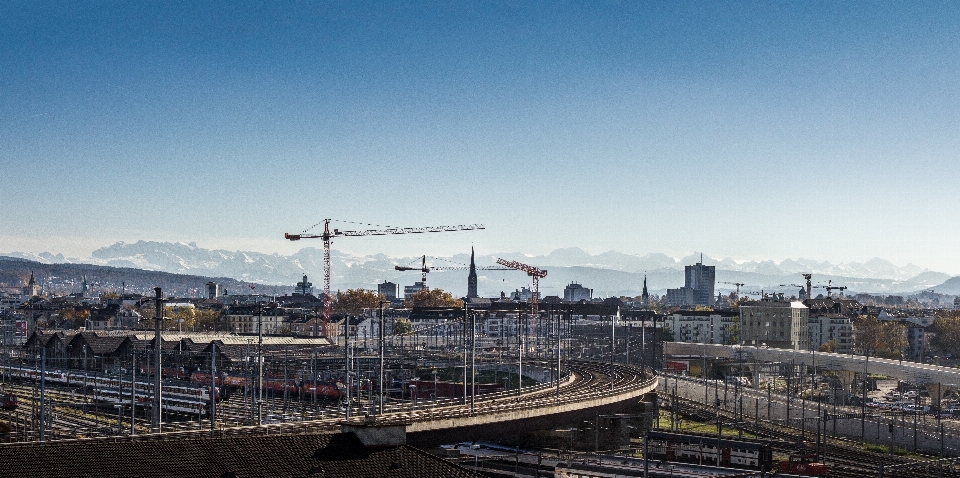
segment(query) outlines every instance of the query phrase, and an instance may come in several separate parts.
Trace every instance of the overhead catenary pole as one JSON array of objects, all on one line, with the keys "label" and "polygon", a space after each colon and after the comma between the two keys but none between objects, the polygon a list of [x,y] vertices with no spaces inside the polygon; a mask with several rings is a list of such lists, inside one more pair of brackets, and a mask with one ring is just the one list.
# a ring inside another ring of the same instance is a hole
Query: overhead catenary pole
[{"label": "overhead catenary pole", "polygon": [[257,390],[257,424],[262,426],[263,412],[263,346],[262,313],[262,305],[258,300],[258,317],[257,324],[258,336],[257,359],[257,378],[256,382]]},{"label": "overhead catenary pole", "polygon": [[213,437],[215,432],[216,408],[216,350],[216,342],[211,340],[211,371],[210,396],[210,427],[211,437]]},{"label": "overhead catenary pole", "polygon": [[384,312],[383,307],[385,303],[390,303],[381,300],[379,304],[380,311],[379,324],[379,414],[384,414],[384,391],[385,369],[385,360],[384,333],[385,329],[384,322]]},{"label": "overhead catenary pole", "polygon": [[136,435],[135,420],[136,392],[136,373],[137,363],[136,354],[132,352],[132,364],[131,387],[131,399],[130,403],[131,411],[130,417],[131,421],[130,435]]},{"label": "overhead catenary pole", "polygon": [[155,434],[161,432],[162,414],[161,410],[162,402],[162,360],[161,356],[162,342],[161,331],[163,316],[163,297],[161,287],[155,287],[155,322],[154,355],[153,367],[154,377],[154,391],[152,417],[152,430]]},{"label": "overhead catenary pole", "polygon": [[345,419],[349,421],[352,403],[351,390],[352,385],[351,380],[349,335],[348,331],[349,327],[349,316],[344,316],[344,334],[344,348],[345,368],[346,402]]},{"label": "overhead catenary pole", "polygon": [[477,336],[476,325],[476,312],[470,317],[472,318],[471,325],[471,398],[470,409],[472,415],[474,412],[476,393],[476,340]]},{"label": "overhead catenary pole", "polygon": [[39,441],[44,443],[45,433],[45,390],[46,358],[45,349],[47,348],[41,343],[41,362],[40,385],[40,402],[39,425]]}]

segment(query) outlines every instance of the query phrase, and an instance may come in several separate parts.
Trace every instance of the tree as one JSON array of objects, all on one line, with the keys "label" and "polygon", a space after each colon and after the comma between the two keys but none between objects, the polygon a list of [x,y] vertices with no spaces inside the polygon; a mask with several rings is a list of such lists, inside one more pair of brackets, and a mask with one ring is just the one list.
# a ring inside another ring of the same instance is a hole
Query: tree
[{"label": "tree", "polygon": [[64,327],[77,329],[86,325],[86,321],[90,316],[90,311],[86,309],[79,309],[72,307],[64,307],[57,312]]},{"label": "tree", "polygon": [[393,333],[395,335],[403,336],[405,335],[409,335],[413,332],[413,328],[411,323],[409,320],[401,318],[402,319],[398,319],[394,322]]},{"label": "tree", "polygon": [[738,319],[729,326],[727,330],[729,334],[726,341],[726,345],[735,345],[739,344],[740,338],[739,339],[740,328],[740,324]]},{"label": "tree", "polygon": [[860,315],[853,321],[856,334],[856,348],[860,354],[889,358],[900,358],[903,350],[908,345],[906,337],[906,327],[899,323],[891,321],[880,322],[877,317],[873,316]]},{"label": "tree", "polygon": [[213,331],[217,329],[217,323],[220,319],[222,315],[221,311],[213,309],[196,309],[194,312],[194,321],[192,325],[192,330],[201,331]]},{"label": "tree", "polygon": [[839,342],[835,339],[830,339],[830,340],[822,344],[818,349],[819,352],[833,353],[837,351],[839,347]]},{"label": "tree", "polygon": [[416,307],[445,307],[462,308],[464,303],[460,300],[455,298],[449,293],[437,288],[438,289],[420,290],[405,301],[404,306],[409,308]]},{"label": "tree", "polygon": [[382,294],[362,289],[349,289],[344,292],[339,292],[335,295],[331,304],[331,309],[336,312],[347,314],[359,314],[365,309],[379,308],[381,302],[386,300]]},{"label": "tree", "polygon": [[960,353],[960,311],[939,311],[932,325],[931,329],[934,335],[931,339],[931,345],[943,353],[949,353],[953,355]]}]

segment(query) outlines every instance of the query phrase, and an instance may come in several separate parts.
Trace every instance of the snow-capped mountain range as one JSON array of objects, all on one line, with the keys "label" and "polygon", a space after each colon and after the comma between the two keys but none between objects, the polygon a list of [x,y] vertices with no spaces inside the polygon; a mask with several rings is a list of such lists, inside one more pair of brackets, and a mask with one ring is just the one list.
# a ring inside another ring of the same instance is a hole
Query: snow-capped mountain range
[{"label": "snow-capped mountain range", "polygon": [[[307,247],[292,255],[205,249],[194,244],[139,241],[135,243],[118,243],[98,249],[87,259],[74,259],[51,253],[33,254],[11,252],[4,255],[47,263],[80,263],[214,277],[229,277],[237,280],[276,285],[294,285],[305,273],[319,289],[323,270],[322,249]],[[550,275],[541,282],[541,294],[562,296],[564,287],[572,281],[594,289],[594,296],[638,295],[646,275],[650,292],[661,294],[667,289],[683,286],[683,267],[702,261],[699,254],[678,258],[659,253],[632,255],[613,251],[592,255],[578,248],[563,248],[541,256],[528,256],[522,253],[478,254],[477,267],[494,266],[497,257],[517,260],[547,269]],[[952,278],[948,274],[926,270],[911,264],[901,267],[878,257],[862,263],[854,262],[837,264],[807,259],[788,259],[781,261],[736,261],[730,258],[718,259],[703,255],[702,263],[717,266],[717,291],[733,290],[736,286],[726,283],[744,283],[742,289],[793,290],[803,282],[800,273],[814,273],[814,283],[826,285],[827,281],[850,287],[848,292],[905,293],[935,288]],[[386,280],[407,286],[420,279],[419,273],[394,271],[394,265],[412,265],[420,259],[413,257],[394,258],[383,255],[357,256],[331,250],[331,282],[335,290],[361,287],[369,289]],[[528,284],[526,275],[513,271],[480,270],[480,287],[481,295],[498,295],[502,291],[510,292]],[[432,271],[428,276],[428,284],[462,295],[465,291],[466,271]],[[466,266],[469,262],[469,252],[449,257],[428,259],[428,267]],[[953,294],[960,291],[941,291]]]}]

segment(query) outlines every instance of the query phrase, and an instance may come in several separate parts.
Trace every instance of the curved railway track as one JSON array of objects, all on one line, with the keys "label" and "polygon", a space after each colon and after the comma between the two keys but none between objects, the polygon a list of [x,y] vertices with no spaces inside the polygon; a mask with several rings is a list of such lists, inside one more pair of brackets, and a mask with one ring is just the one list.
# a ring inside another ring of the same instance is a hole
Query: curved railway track
[{"label": "curved railway track", "polygon": [[[651,390],[656,386],[656,377],[650,372],[645,373],[637,366],[617,364],[611,369],[610,363],[572,360],[564,363],[568,373],[561,378],[559,388],[556,381],[525,388],[520,396],[515,391],[491,393],[477,395],[472,410],[469,398],[464,404],[461,399],[446,399],[414,405],[410,403],[386,406],[384,414],[377,417],[377,423],[389,424],[393,423],[414,424],[439,420],[458,419],[523,411],[535,413],[557,405],[568,405],[595,400],[615,402],[630,397],[634,397]],[[220,420],[214,435],[255,434],[321,433],[338,431],[344,421],[341,415],[328,418],[255,426],[224,426]],[[181,431],[169,431],[158,434],[141,434],[134,436],[112,436],[116,440],[157,440],[207,436],[211,433],[209,429],[194,429]],[[365,406],[353,406],[351,423],[363,423]],[[230,416],[243,412],[231,411]]]}]

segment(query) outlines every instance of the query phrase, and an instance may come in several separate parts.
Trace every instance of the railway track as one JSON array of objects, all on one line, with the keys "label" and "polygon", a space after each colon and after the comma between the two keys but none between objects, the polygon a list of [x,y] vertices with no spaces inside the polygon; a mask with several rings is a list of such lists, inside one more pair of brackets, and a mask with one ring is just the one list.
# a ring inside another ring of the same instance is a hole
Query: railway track
[{"label": "railway track", "polygon": [[[830,468],[829,476],[836,478],[861,478],[867,476],[878,476],[881,465],[886,466],[915,462],[923,459],[934,460],[938,457],[914,454],[912,458],[874,452],[865,450],[856,442],[841,438],[829,437],[826,448],[827,463]],[[782,442],[784,441],[795,444],[794,446],[775,446],[780,452],[795,453],[801,448],[810,448],[803,438],[810,436],[808,431],[805,436],[799,428],[766,422],[762,420],[749,420],[740,423],[740,428],[757,436]],[[703,422],[715,422],[719,413],[722,421],[734,422],[739,418],[735,412],[708,406],[696,401],[676,397],[675,411]],[[916,478],[951,477],[960,478],[960,473],[947,468],[939,469],[934,468],[925,470],[917,469],[898,470],[893,476],[907,478]]]}]

